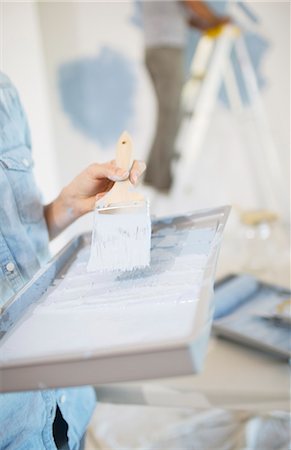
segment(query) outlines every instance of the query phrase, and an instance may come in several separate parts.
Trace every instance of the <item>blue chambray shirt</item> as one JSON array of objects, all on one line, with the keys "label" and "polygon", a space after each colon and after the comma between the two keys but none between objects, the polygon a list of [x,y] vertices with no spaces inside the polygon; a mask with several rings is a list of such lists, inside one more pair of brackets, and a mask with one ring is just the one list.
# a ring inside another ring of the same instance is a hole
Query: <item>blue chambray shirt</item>
[{"label": "blue chambray shirt", "polygon": [[[29,131],[24,113],[17,92],[7,77],[0,72],[0,306],[25,284],[49,257],[48,244],[48,234],[39,193],[36,187],[32,171],[33,164],[31,154],[31,144]],[[19,450],[56,450],[52,432],[52,426],[58,404],[64,418],[68,424],[68,436],[70,449],[78,450],[79,443],[85,431],[95,406],[95,395],[93,389],[88,387],[66,389],[0,394],[0,449]]]}]

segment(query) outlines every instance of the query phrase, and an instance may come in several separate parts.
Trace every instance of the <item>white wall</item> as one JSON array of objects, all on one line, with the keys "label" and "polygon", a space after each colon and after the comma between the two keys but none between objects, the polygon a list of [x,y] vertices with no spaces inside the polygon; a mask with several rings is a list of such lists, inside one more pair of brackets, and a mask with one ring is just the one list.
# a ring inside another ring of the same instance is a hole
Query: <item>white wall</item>
[{"label": "white wall", "polygon": [[16,86],[18,90],[26,111],[31,128],[33,152],[36,168],[35,172],[38,183],[42,191],[45,203],[55,196],[58,190],[54,149],[48,93],[41,34],[36,4],[32,2],[20,2],[6,1],[1,3],[0,11],[2,16],[1,25],[1,64],[0,69],[8,75]]},{"label": "white wall", "polygon": [[[13,79],[19,90],[29,117],[32,132],[37,177],[46,201],[52,198],[59,188],[90,162],[108,157],[108,153],[104,154],[99,147],[72,127],[68,118],[63,114],[56,83],[56,70],[60,63],[85,55],[89,56],[95,53],[100,43],[111,42],[138,63],[143,79],[142,87],[139,91],[137,116],[139,125],[134,134],[138,157],[145,157],[149,146],[155,121],[154,98],[145,72],[142,68],[142,37],[138,30],[124,25],[124,19],[131,13],[132,7],[131,2],[42,2],[38,4],[31,2],[11,2],[2,3],[2,23],[3,27],[1,47],[2,55],[1,68]],[[271,47],[264,61],[263,71],[268,83],[262,94],[268,117],[271,131],[282,163],[282,172],[286,182],[289,178],[288,166],[290,146],[290,112],[289,108],[290,88],[289,84],[290,66],[290,4],[286,2],[249,2],[261,19],[263,32],[271,43]],[[248,186],[236,196],[237,173],[231,174],[225,184],[218,179],[216,186],[210,174],[212,169],[214,175],[221,162],[218,150],[219,146],[224,148],[227,141],[219,117],[211,131],[216,151],[198,167],[207,183],[202,181],[196,189],[191,206],[209,205],[216,196],[216,202],[237,201],[247,208],[252,194]],[[231,158],[233,153],[231,149],[225,149],[226,158]]]},{"label": "white wall", "polygon": [[[70,120],[64,113],[57,84],[57,72],[60,66],[66,62],[76,61],[80,58],[91,58],[96,56],[101,46],[111,46],[125,56],[131,60],[139,74],[138,95],[136,102],[135,124],[131,132],[135,146],[135,158],[144,159],[152,138],[155,122],[154,97],[149,80],[143,66],[142,36],[139,30],[131,26],[128,20],[133,12],[133,4],[129,1],[107,2],[103,0],[93,2],[41,2],[38,6],[39,21],[42,32],[43,48],[46,64],[46,72],[48,76],[48,88],[55,135],[55,155],[57,163],[58,178],[61,185],[67,183],[77,174],[90,163],[108,160],[114,157],[115,146],[104,152],[102,148],[77,129],[73,127]],[[93,227],[90,215],[80,219],[77,223],[73,224],[60,240],[61,243],[75,235]],[[122,105],[115,106],[122,109]]]},{"label": "white wall", "polygon": [[266,110],[270,127],[275,144],[282,159],[282,165],[286,170],[289,165],[290,147],[290,2],[286,1],[266,1],[256,2],[248,0],[248,2],[257,14],[261,22],[261,30],[268,39],[271,45],[267,56],[264,60],[262,70],[266,76],[267,86],[262,93],[263,100]]},{"label": "white wall", "polygon": [[[102,45],[112,46],[122,54],[130,58],[140,72],[142,77],[146,77],[146,73],[141,69],[142,47],[141,34],[126,22],[132,11],[132,2],[110,2],[98,1],[96,2],[66,2],[56,3],[44,2],[39,4],[39,12],[49,84],[50,99],[53,112],[54,125],[57,138],[56,144],[59,175],[62,182],[66,182],[82,168],[93,161],[101,161],[111,159],[114,155],[114,146],[109,151],[103,152],[101,147],[72,126],[68,117],[64,114],[57,86],[57,71],[61,64],[83,58],[96,56]],[[153,109],[153,95],[147,82],[145,91],[140,90],[137,105],[137,113],[138,125],[133,132],[133,137],[135,144],[136,158],[143,158],[149,145],[149,140],[153,131],[153,122],[147,120],[149,108]],[[116,105],[118,109],[123,105]],[[118,73],[115,74],[118,80]]]}]

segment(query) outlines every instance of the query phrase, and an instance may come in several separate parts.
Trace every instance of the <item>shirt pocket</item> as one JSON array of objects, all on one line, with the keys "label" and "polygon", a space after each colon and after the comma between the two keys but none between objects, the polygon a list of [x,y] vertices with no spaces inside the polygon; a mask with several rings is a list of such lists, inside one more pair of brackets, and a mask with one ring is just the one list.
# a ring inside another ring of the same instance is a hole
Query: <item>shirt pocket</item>
[{"label": "shirt pocket", "polygon": [[25,146],[19,146],[9,150],[2,154],[0,152],[0,163],[8,179],[16,204],[20,219],[24,223],[35,223],[39,221],[43,218],[43,206],[41,201],[39,192],[36,185],[32,169],[33,169],[33,162],[30,149]]}]

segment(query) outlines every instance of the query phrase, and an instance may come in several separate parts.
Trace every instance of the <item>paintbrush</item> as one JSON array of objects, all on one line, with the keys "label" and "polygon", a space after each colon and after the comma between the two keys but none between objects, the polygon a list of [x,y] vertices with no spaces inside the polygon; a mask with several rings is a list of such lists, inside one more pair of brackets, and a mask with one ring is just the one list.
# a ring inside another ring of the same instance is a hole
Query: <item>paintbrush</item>
[{"label": "paintbrush", "polygon": [[[97,201],[95,206],[90,258],[87,268],[88,271],[128,271],[149,266],[150,260],[151,224],[148,200],[135,190],[129,179],[115,182],[112,188],[104,197]],[[133,148],[131,139],[128,133],[124,132],[120,137],[117,144],[116,153],[116,165],[121,168],[129,171],[133,163]]]}]

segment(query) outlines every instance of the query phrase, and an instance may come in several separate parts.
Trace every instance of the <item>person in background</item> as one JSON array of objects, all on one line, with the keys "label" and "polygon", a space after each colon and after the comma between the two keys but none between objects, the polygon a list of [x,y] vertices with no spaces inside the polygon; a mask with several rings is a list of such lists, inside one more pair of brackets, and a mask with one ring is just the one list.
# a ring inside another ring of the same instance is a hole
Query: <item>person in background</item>
[{"label": "person in background", "polygon": [[174,145],[179,124],[179,106],[181,93],[184,82],[184,55],[186,44],[186,34],[188,25],[204,31],[229,22],[230,18],[226,16],[218,16],[203,2],[198,0],[164,1],[143,1],[142,3],[142,10],[145,44],[145,64],[151,79],[156,94],[158,110],[158,116],[155,136],[147,163],[147,171],[144,179],[144,183],[156,189],[162,193],[166,193],[170,190],[172,183],[171,163],[175,153]]},{"label": "person in background", "polygon": [[[130,172],[117,167],[113,161],[103,164],[92,164],[76,177],[70,184],[63,188],[58,197],[48,205],[43,206],[33,177],[30,135],[25,115],[16,90],[6,75],[0,72],[0,249],[0,306],[23,287],[49,258],[49,240],[53,238],[79,217],[93,209],[97,198],[101,198],[113,185],[115,181],[129,178],[134,185],[145,168],[145,163],[135,161]],[[84,448],[85,432],[96,403],[94,390],[89,387],[0,394],[0,450],[46,450],[65,449],[76,450]]]}]

